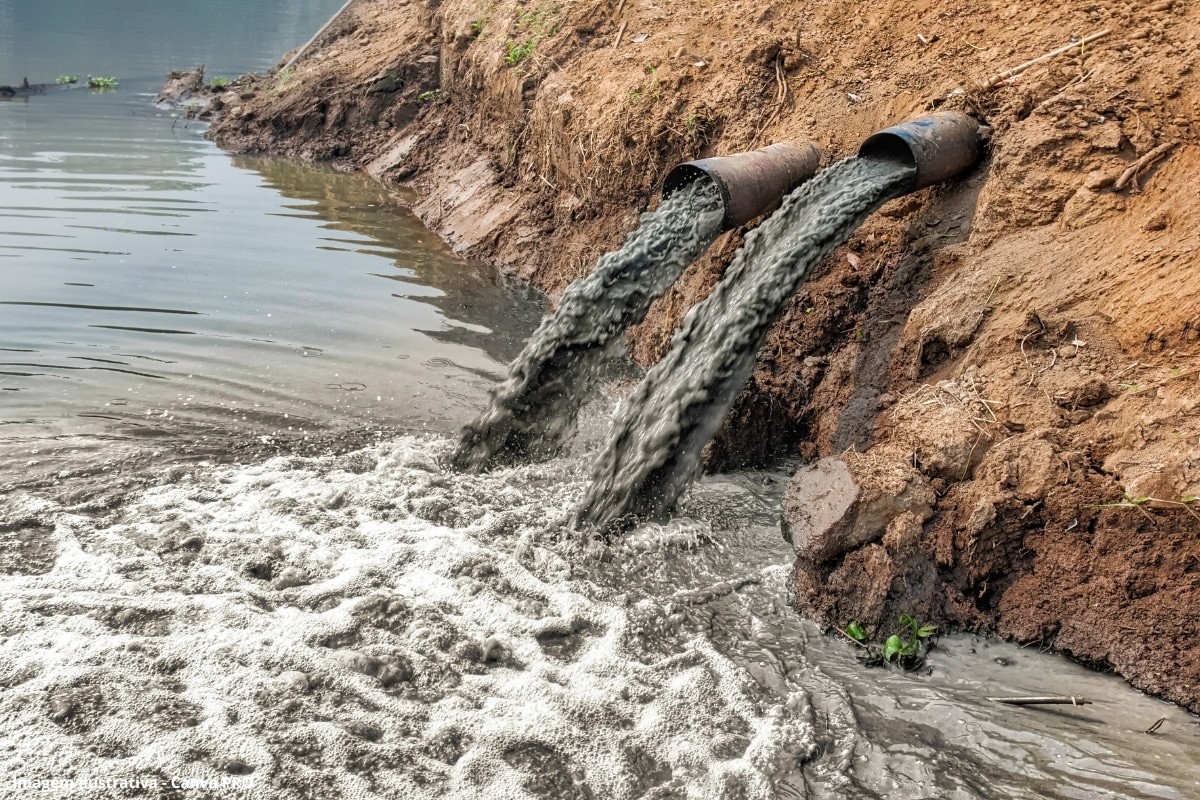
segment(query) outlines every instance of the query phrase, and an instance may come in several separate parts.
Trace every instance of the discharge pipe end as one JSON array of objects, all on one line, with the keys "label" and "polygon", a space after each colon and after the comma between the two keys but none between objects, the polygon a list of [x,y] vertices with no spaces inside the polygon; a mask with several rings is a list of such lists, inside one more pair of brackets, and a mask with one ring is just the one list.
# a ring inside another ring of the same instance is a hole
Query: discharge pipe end
[{"label": "discharge pipe end", "polygon": [[713,180],[720,192],[724,208],[723,229],[728,230],[744,224],[770,210],[787,194],[815,174],[819,166],[821,154],[814,144],[777,143],[751,152],[687,162],[672,169],[665,178],[663,185],[663,198],[705,176]]},{"label": "discharge pipe end", "polygon": [[875,133],[862,144],[858,154],[861,158],[907,164],[916,168],[916,174],[908,191],[914,191],[950,178],[970,168],[979,158],[983,150],[983,138],[978,120],[965,113],[956,111],[944,111],[920,117]]}]

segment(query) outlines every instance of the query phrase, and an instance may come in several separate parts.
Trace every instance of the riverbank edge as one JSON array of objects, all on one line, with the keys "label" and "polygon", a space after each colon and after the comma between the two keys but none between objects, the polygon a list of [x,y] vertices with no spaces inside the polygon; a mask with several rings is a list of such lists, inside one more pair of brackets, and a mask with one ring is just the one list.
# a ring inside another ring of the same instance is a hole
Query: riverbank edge
[{"label": "riverbank edge", "polygon": [[[1178,188],[1196,173],[1195,139],[1184,111],[1195,91],[1146,89],[1135,114],[1103,107],[1112,86],[1130,86],[1129,72],[1168,69],[1148,62],[1146,50],[1195,40],[1196,13],[1178,4],[1136,11],[1119,42],[1074,56],[1070,65],[1091,76],[1065,97],[1052,68],[1025,85],[950,101],[982,108],[996,133],[989,162],[967,180],[895,202],[869,222],[804,290],[775,329],[710,461],[716,469],[755,464],[781,453],[830,458],[841,452],[852,499],[829,524],[812,521],[813,469],[842,470],[822,461],[794,479],[784,524],[797,548],[797,601],[802,611],[830,625],[856,620],[882,637],[899,613],[914,613],[944,626],[993,630],[1122,674],[1138,687],[1200,711],[1198,546],[1192,521],[1197,455],[1169,439],[1188,441],[1196,390],[1185,354],[1200,330],[1194,316],[1176,304],[1147,324],[1146,311],[1176,290],[1157,274],[1171,263],[1148,237],[1182,252],[1196,231]],[[460,253],[492,262],[554,295],[632,228],[669,166],[694,157],[742,150],[785,138],[816,140],[828,157],[848,153],[867,134],[954,94],[974,53],[947,47],[933,70],[898,3],[840,20],[831,8],[789,39],[771,24],[797,10],[752,2],[748,15],[678,4],[694,21],[661,19],[601,2],[585,9],[491,4],[486,17],[471,3],[419,4],[363,0],[290,71],[244,77],[208,97],[213,139],[227,148],[326,160],[420,190],[416,214]],[[734,231],[691,268],[630,338],[631,354],[644,365],[660,357],[681,317],[713,287],[742,234]],[[1114,176],[1168,139],[1184,143],[1147,190],[1135,195],[1113,191]],[[894,73],[866,96],[841,90],[861,62],[837,57],[856,50],[896,56]],[[1004,20],[983,14],[948,24],[966,31],[980,20],[989,38],[1035,54],[1068,26],[1050,24],[1035,37],[1008,36]],[[656,42],[634,55],[612,44],[631,21]],[[677,46],[670,33],[682,29],[685,38],[725,32],[725,47]],[[1158,372],[1120,373],[1122,365],[1178,355]],[[844,43],[846,30],[871,30],[860,45]],[[1048,280],[1046,252],[1100,253],[1060,256]],[[911,45],[878,44],[883,28]],[[880,512],[870,497],[905,498]],[[1117,262],[1140,257],[1137,269],[1117,273]],[[775,77],[777,104],[759,99]],[[922,9],[962,17],[929,2]],[[532,53],[511,63],[526,41]]]}]

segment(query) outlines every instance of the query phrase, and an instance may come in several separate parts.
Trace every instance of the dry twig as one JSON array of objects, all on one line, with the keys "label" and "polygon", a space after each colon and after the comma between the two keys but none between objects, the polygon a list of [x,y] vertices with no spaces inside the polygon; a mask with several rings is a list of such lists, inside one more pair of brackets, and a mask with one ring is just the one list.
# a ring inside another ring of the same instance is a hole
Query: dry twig
[{"label": "dry twig", "polygon": [[1060,47],[1041,56],[994,75],[983,84],[982,89],[988,91],[1013,78],[1035,65],[1045,62],[1070,51],[1075,48],[1083,48],[1087,44],[1110,34],[1112,30],[1107,29],[1087,36],[1085,36],[1082,40]]},{"label": "dry twig", "polygon": [[857,640],[848,633],[840,628],[834,628],[841,634],[850,641],[859,647],[866,647],[866,644]]},{"label": "dry twig", "polygon": [[281,71],[285,71],[291,68],[307,51],[320,36],[339,18],[346,12],[355,0],[348,0],[293,56],[285,65]]},{"label": "dry twig", "polygon": [[1093,703],[1082,696],[1032,696],[1030,697],[992,697],[986,698],[992,701],[1010,705],[1084,705]]},{"label": "dry twig", "polygon": [[1126,169],[1113,184],[1114,191],[1121,191],[1131,182],[1136,183],[1137,175],[1155,161],[1164,156],[1175,146],[1176,142],[1168,142],[1152,149]]},{"label": "dry twig", "polygon": [[627,21],[622,21],[619,28],[615,41],[613,45],[613,49],[617,49],[619,47],[628,24]]}]

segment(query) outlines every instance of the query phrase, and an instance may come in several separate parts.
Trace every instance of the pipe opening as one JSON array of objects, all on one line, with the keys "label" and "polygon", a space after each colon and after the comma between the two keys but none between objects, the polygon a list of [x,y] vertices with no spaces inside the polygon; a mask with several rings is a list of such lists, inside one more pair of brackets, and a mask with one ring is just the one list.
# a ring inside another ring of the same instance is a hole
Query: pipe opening
[{"label": "pipe opening", "polygon": [[913,167],[917,166],[917,159],[910,145],[901,136],[884,131],[872,135],[862,145],[859,152],[859,157],[867,159],[902,164]]},{"label": "pipe opening", "polygon": [[684,163],[671,170],[666,177],[663,183],[662,193],[664,200],[676,191],[690,185],[701,178],[708,177],[705,171],[691,163]]},{"label": "pipe opening", "polygon": [[723,229],[728,229],[734,226],[730,216],[731,200],[729,189],[720,178],[697,164],[699,162],[690,162],[679,165],[670,171],[663,183],[662,196],[664,200],[675,192],[702,180],[711,182],[718,188],[724,213],[722,223]]}]

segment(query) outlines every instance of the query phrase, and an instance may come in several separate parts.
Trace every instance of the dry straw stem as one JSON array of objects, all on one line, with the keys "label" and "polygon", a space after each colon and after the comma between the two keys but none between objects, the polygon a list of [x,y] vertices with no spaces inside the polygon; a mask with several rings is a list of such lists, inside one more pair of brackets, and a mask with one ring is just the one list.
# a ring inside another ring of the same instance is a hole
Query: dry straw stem
[{"label": "dry straw stem", "polygon": [[1077,48],[1083,49],[1086,45],[1110,34],[1112,30],[1107,29],[1089,35],[1077,42],[1073,42],[1051,51],[1039,57],[1018,65],[995,75],[983,83],[981,88],[985,91],[989,91],[1022,73],[1032,67],[1050,60],[1058,56]]},{"label": "dry straw stem", "polygon": [[1177,143],[1172,141],[1165,143],[1154,148],[1141,157],[1122,173],[1120,177],[1113,184],[1114,191],[1122,191],[1131,181],[1136,185],[1136,176],[1155,161],[1167,154]]},{"label": "dry straw stem", "polygon": [[992,701],[1010,705],[1087,705],[1093,702],[1081,696],[1035,696],[1031,697],[988,697]]},{"label": "dry straw stem", "polygon": [[282,72],[292,68],[294,64],[298,61],[325,31],[339,18],[348,10],[355,0],[348,0],[292,57],[283,68]]},{"label": "dry straw stem", "polygon": [[613,45],[613,49],[617,49],[619,47],[628,24],[627,21],[622,21],[619,27],[616,38]]}]

